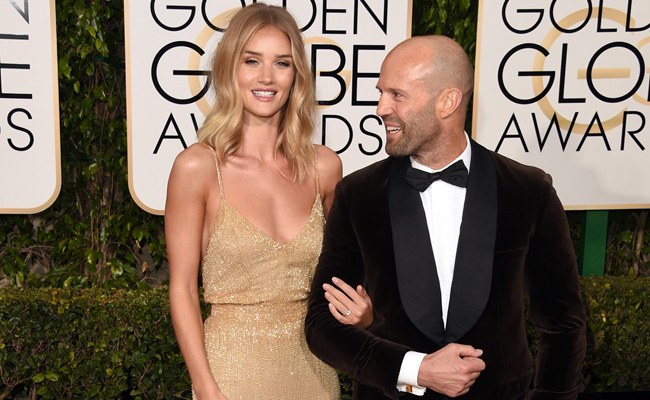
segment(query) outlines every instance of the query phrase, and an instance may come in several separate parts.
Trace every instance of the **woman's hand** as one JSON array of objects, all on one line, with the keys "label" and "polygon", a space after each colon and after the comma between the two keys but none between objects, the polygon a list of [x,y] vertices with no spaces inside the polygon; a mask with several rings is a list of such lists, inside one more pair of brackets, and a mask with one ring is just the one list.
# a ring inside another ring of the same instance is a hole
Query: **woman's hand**
[{"label": "woman's hand", "polygon": [[205,393],[200,392],[197,387],[194,387],[194,396],[198,400],[228,400],[226,396],[218,389],[215,381],[210,382],[215,384],[208,389],[207,388]]},{"label": "woman's hand", "polygon": [[339,278],[333,277],[332,281],[335,285],[324,284],[325,296],[329,303],[329,309],[333,316],[341,323],[351,325],[355,325],[363,329],[367,328],[373,322],[373,312],[371,299],[364,288],[360,285],[357,286],[356,290]]}]

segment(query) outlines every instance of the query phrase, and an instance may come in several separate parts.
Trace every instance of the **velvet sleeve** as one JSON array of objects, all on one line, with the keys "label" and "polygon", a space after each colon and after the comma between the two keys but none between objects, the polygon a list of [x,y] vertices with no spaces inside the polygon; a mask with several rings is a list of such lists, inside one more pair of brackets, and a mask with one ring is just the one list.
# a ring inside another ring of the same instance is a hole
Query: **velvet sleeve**
[{"label": "velvet sleeve", "polygon": [[398,399],[398,392],[396,388],[397,379],[404,354],[411,349],[378,337],[366,330],[350,325],[341,324],[330,314],[322,285],[330,282],[334,276],[342,279],[353,287],[364,282],[364,262],[360,245],[355,233],[354,220],[354,207],[346,203],[346,185],[350,183],[345,178],[337,185],[335,197],[327,221],[322,253],[313,279],[305,325],[306,338],[310,349],[318,357],[329,364],[348,373],[352,378],[392,399]]},{"label": "velvet sleeve", "polygon": [[576,399],[583,386],[583,378],[581,372],[581,365],[586,352],[586,312],[582,300],[576,260],[565,212],[551,184],[550,176],[546,175],[540,197],[540,209],[532,236],[526,263],[526,289],[529,301],[530,315],[539,338],[534,386],[531,398],[535,400],[550,399]]}]

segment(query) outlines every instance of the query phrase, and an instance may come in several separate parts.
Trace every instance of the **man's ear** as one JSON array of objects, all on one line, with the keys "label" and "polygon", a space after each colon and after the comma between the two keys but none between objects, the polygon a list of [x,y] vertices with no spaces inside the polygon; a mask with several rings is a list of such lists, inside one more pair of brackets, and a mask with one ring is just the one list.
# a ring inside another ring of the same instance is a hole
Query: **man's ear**
[{"label": "man's ear", "polygon": [[454,114],[459,107],[462,101],[463,96],[460,90],[454,87],[443,90],[443,91],[438,98],[438,106],[439,118],[443,119],[448,117]]}]

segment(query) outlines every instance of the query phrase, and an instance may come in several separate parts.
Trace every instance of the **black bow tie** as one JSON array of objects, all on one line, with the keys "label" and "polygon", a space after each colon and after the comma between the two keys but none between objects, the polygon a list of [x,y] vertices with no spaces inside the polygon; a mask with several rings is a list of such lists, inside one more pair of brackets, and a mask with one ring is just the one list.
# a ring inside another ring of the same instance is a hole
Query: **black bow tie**
[{"label": "black bow tie", "polygon": [[430,173],[414,168],[409,165],[406,174],[406,180],[413,188],[421,192],[425,191],[431,184],[433,182],[439,179],[450,184],[461,187],[466,187],[468,179],[468,172],[462,160],[461,159],[440,172]]}]

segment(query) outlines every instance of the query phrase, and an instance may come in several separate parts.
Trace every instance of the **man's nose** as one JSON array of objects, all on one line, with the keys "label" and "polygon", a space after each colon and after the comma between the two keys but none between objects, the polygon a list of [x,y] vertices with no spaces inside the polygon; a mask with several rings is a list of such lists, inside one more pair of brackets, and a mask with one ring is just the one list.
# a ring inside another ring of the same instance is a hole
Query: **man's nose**
[{"label": "man's nose", "polygon": [[390,115],[392,112],[392,106],[389,101],[384,94],[382,94],[379,99],[378,104],[376,110],[376,114],[379,116],[383,116]]}]

